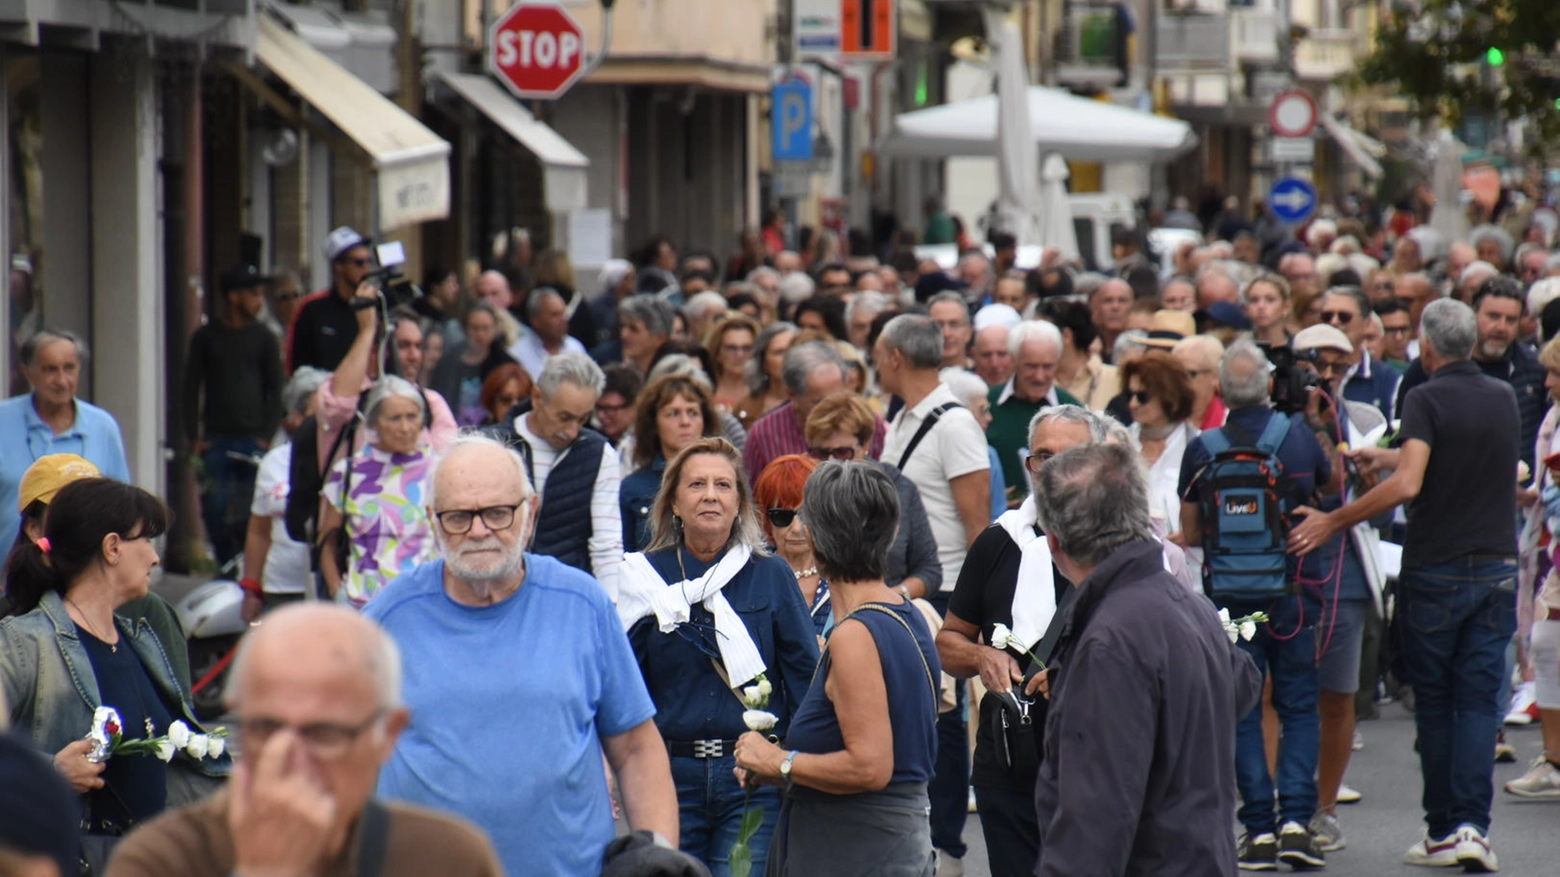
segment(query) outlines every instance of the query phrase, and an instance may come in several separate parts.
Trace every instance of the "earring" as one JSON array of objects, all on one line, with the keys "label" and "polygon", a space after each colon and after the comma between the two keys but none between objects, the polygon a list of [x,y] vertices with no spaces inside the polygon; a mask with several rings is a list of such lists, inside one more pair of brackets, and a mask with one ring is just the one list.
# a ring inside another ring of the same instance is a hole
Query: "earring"
[{"label": "earring", "polygon": [[683,520],[680,516],[673,514],[673,523],[675,528],[679,530],[683,529],[684,524]]}]

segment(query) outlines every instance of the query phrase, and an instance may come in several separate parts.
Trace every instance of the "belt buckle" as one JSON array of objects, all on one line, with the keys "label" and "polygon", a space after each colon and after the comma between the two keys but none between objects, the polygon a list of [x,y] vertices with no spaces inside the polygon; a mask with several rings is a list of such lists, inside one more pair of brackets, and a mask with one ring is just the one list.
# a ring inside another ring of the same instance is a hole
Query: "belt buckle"
[{"label": "belt buckle", "polygon": [[716,739],[712,740],[693,740],[693,757],[702,759],[721,758],[724,754],[724,744],[722,740]]}]

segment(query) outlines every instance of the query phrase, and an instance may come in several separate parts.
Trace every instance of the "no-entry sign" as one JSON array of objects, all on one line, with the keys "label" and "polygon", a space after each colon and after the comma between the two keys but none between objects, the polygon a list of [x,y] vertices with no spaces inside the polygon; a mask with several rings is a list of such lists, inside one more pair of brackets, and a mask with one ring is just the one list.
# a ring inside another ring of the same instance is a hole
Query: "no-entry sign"
[{"label": "no-entry sign", "polygon": [[525,99],[557,99],[580,77],[585,65],[583,32],[574,17],[555,2],[523,2],[513,7],[496,21],[489,36],[488,63],[490,71],[518,97]]}]

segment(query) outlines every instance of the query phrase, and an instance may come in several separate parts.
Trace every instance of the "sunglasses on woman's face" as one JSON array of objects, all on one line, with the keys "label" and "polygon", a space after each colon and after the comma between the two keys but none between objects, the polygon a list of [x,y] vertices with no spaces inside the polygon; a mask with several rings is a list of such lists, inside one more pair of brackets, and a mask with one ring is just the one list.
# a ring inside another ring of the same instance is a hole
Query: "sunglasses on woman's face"
[{"label": "sunglasses on woman's face", "polygon": [[794,509],[774,508],[767,509],[767,516],[770,523],[776,529],[785,529],[789,527],[797,516],[798,511]]},{"label": "sunglasses on woman's face", "polygon": [[1150,395],[1148,391],[1144,390],[1139,390],[1135,391],[1129,391],[1129,395],[1132,401],[1139,405],[1146,405],[1150,400]]},{"label": "sunglasses on woman's face", "polygon": [[851,461],[855,454],[855,448],[847,446],[837,447],[809,447],[809,455],[821,461],[831,458],[838,461]]}]

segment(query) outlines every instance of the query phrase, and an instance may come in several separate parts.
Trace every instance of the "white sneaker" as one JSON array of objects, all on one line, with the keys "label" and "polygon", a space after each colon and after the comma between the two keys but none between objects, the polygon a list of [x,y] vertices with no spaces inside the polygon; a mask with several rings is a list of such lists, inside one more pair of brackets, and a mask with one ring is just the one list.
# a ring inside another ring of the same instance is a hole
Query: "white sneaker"
[{"label": "white sneaker", "polygon": [[1363,751],[1365,748],[1365,742],[1362,733],[1357,729],[1353,732],[1352,751]]},{"label": "white sneaker", "polygon": [[1526,774],[1522,777],[1505,784],[1504,788],[1507,793],[1529,799],[1552,800],[1560,800],[1560,770],[1541,755],[1534,761]]},{"label": "white sneaker", "polygon": [[1434,867],[1454,867],[1459,864],[1458,853],[1458,836],[1455,832],[1443,838],[1433,840],[1426,831],[1420,841],[1408,849],[1404,857],[1404,862],[1411,865]]},{"label": "white sneaker", "polygon": [[1456,860],[1467,873],[1491,873],[1499,870],[1498,860],[1488,840],[1480,830],[1470,825],[1464,825],[1459,827],[1455,837],[1456,843]]},{"label": "white sneaker", "polygon": [[1336,803],[1341,804],[1355,804],[1362,800],[1362,793],[1346,784],[1340,784],[1339,790],[1336,799]]},{"label": "white sneaker", "polygon": [[1532,724],[1537,718],[1538,708],[1536,701],[1536,684],[1532,682],[1521,682],[1514,691],[1509,711],[1504,720],[1504,724],[1509,725],[1524,726]]}]

